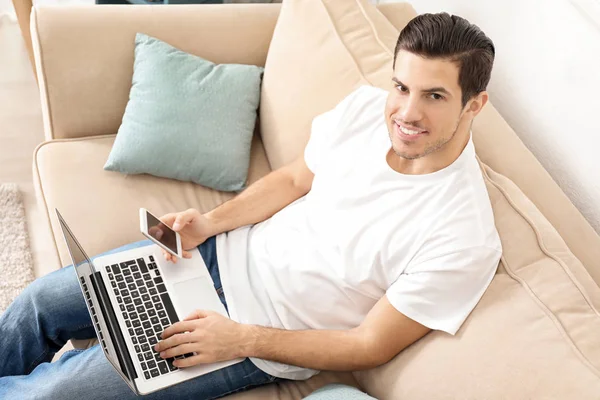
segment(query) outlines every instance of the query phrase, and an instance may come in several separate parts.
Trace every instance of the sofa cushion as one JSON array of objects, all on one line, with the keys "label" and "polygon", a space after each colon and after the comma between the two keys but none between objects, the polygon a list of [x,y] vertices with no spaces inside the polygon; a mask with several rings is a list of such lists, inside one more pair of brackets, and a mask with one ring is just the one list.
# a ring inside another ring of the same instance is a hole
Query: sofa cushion
[{"label": "sofa cushion", "polygon": [[136,38],[134,70],[129,99],[115,142],[104,169],[129,174],[145,173],[157,176],[192,182],[221,191],[240,191],[245,188],[249,164],[251,143],[259,104],[262,67],[238,64],[216,64],[201,57],[184,52],[159,39],[137,32]]},{"label": "sofa cushion", "polygon": [[[71,264],[54,211],[54,206],[60,211],[89,256],[145,238],[139,231],[139,207],[145,207],[159,217],[167,212],[182,211],[191,207],[206,212],[233,197],[232,193],[221,192],[192,183],[157,177],[145,174],[129,175],[103,170],[103,166],[113,145],[115,134],[77,139],[64,139],[41,143],[34,152],[34,167],[41,193],[41,203],[47,210],[62,266]],[[250,184],[270,171],[259,136],[254,134],[251,152],[251,159],[248,179]],[[54,270],[59,266],[53,265],[49,269]]]},{"label": "sofa cushion", "polygon": [[434,331],[402,352],[386,365],[367,371],[355,373],[360,384],[372,395],[380,399],[505,399],[509,398],[580,399],[597,399],[600,388],[600,290],[579,260],[575,257],[550,223],[513,182],[480,162],[493,208],[496,225],[502,241],[503,255],[498,272],[485,294],[455,337]]},{"label": "sofa cushion", "polygon": [[[260,111],[261,133],[271,168],[276,169],[300,156],[308,140],[312,118],[331,109],[342,99],[359,86],[364,84],[391,88],[393,46],[399,33],[376,8],[365,0],[285,0],[282,5],[267,57],[262,87]],[[407,10],[407,15],[411,15],[412,8],[406,4],[397,11]]]}]

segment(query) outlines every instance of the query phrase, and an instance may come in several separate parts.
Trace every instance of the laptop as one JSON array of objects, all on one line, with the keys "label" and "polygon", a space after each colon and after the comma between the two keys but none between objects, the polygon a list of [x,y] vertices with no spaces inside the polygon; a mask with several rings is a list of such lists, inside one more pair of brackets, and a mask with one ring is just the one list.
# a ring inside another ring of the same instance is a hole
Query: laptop
[{"label": "laptop", "polygon": [[243,361],[239,359],[217,363],[178,368],[172,364],[173,360],[195,356],[191,353],[164,360],[154,349],[154,345],[160,340],[160,336],[167,327],[183,319],[197,309],[211,310],[229,317],[214,288],[213,282],[198,248],[188,251],[193,255],[190,259],[180,258],[175,266],[163,259],[161,248],[155,244],[97,257],[91,261],[57,209],[55,209],[62,231],[100,345],[107,359],[135,394],[144,395]]}]

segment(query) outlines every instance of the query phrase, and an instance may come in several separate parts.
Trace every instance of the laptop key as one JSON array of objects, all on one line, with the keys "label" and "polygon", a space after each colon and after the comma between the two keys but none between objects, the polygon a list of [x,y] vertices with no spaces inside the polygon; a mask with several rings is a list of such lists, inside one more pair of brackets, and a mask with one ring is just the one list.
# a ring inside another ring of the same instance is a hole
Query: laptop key
[{"label": "laptop key", "polygon": [[151,377],[149,372],[148,371],[144,371],[144,375],[145,379],[149,380]]},{"label": "laptop key", "polygon": [[151,330],[146,330],[145,333],[147,337],[152,337],[154,334],[155,333]]},{"label": "laptop key", "polygon": [[121,311],[124,312],[126,310],[124,305],[122,304],[119,305]]},{"label": "laptop key", "polygon": [[145,352],[149,352],[150,350],[149,344],[145,343],[146,344],[142,344],[141,349]]},{"label": "laptop key", "polygon": [[139,271],[139,267],[138,266],[134,264],[134,265],[131,266],[131,271],[135,272]]},{"label": "laptop key", "polygon": [[137,298],[136,298],[133,300],[134,304],[138,306],[142,304],[142,303],[141,299]]},{"label": "laptop key", "polygon": [[152,369],[150,372],[150,373],[152,377],[156,377],[160,375],[159,371],[156,369]]},{"label": "laptop key", "polygon": [[[130,320],[126,320],[126,326],[129,328],[133,327],[132,326],[132,324]],[[134,321],[134,325],[135,327],[135,322],[136,322],[138,321]]]},{"label": "laptop key", "polygon": [[130,328],[129,327],[128,331],[131,337],[132,336],[134,335],[134,329]]},{"label": "laptop key", "polygon": [[155,303],[160,301],[160,299],[158,295],[154,295],[156,296],[152,296],[152,298],[151,298],[154,303],[155,301]]},{"label": "laptop key", "polygon": [[177,367],[173,365],[174,358],[169,358],[167,359],[166,360],[167,364],[170,371],[178,370],[177,369]]},{"label": "laptop key", "polygon": [[156,287],[159,292],[159,293],[163,293],[167,291],[165,285],[163,284],[158,284]]},{"label": "laptop key", "polygon": [[126,297],[124,300],[126,304],[130,304],[132,301],[133,300],[129,297]]},{"label": "laptop key", "polygon": [[145,287],[143,286],[139,288],[139,292],[142,294],[144,294],[148,292],[148,289]]},{"label": "laptop key", "polygon": [[131,283],[127,285],[127,287],[128,289],[134,291],[132,290],[136,290],[137,286],[133,283]]},{"label": "laptop key", "polygon": [[140,314],[140,318],[142,321],[146,321],[148,319],[148,315],[146,314]]},{"label": "laptop key", "polygon": [[123,271],[123,275],[128,276],[132,274],[130,270],[128,269],[124,269]]},{"label": "laptop key", "polygon": [[128,304],[126,307],[126,308],[128,312],[132,312],[136,310],[135,306],[132,304]]},{"label": "laptop key", "polygon": [[135,298],[139,297],[139,293],[136,291],[132,291],[131,294],[132,297]]},{"label": "laptop key", "polygon": [[159,321],[165,326],[169,326],[170,324],[169,320],[166,318],[164,318]]},{"label": "laptop key", "polygon": [[144,280],[148,281],[151,280],[151,277],[149,273],[147,273],[143,274],[143,276]]},{"label": "laptop key", "polygon": [[144,370],[144,371],[148,369],[148,368],[145,362],[141,362],[142,369]]},{"label": "laptop key", "polygon": [[125,281],[128,283],[133,283],[134,280],[133,279],[131,276],[127,276],[126,278],[125,276]]},{"label": "laptop key", "polygon": [[148,340],[146,336],[138,336],[138,342],[142,344],[147,342]]},{"label": "laptop key", "polygon": [[154,316],[156,315],[156,311],[153,309],[148,309],[148,315],[150,316]]},{"label": "laptop key", "polygon": [[134,272],[133,275],[134,279],[138,280],[141,279],[141,274],[138,272]]},{"label": "laptop key", "polygon": [[163,330],[162,326],[158,325],[156,325],[153,327],[156,333],[162,333],[163,331]]},{"label": "laptop key", "polygon": [[112,271],[116,274],[119,274],[120,273],[120,269],[118,265],[116,264],[115,264],[110,267],[112,267]]},{"label": "laptop key", "polygon": [[[144,335],[144,331],[143,328],[140,327],[135,329],[135,334],[139,336],[142,335]],[[130,332],[132,336],[134,334]]]},{"label": "laptop key", "polygon": [[163,310],[159,311],[158,314],[159,318],[163,318],[167,316],[166,312]]},{"label": "laptop key", "polygon": [[146,329],[150,329],[152,326],[150,322],[148,321],[144,321],[143,324],[143,328]]},{"label": "laptop key", "polygon": [[131,336],[132,343],[134,344],[138,344],[138,341],[136,337],[135,336]]},{"label": "laptop key", "polygon": [[136,345],[134,346],[136,353],[140,353],[140,346],[138,345]]},{"label": "laptop key", "polygon": [[150,302],[145,302],[144,305],[146,308],[147,309],[151,309],[153,308],[153,304]]},{"label": "laptop key", "polygon": [[122,298],[119,296],[117,296],[117,301],[118,303],[122,303]]},{"label": "laptop key", "polygon": [[144,301],[145,302],[150,300],[150,296],[147,294],[142,294],[142,301]]},{"label": "laptop key", "polygon": [[148,339],[150,345],[153,346],[157,344],[158,342],[158,341],[155,337],[151,337],[150,339],[149,337],[149,341]]},{"label": "laptop key", "polygon": [[155,306],[156,309],[158,310],[162,310],[164,308],[162,304],[161,303],[157,303]]},{"label": "laptop key", "polygon": [[149,259],[152,263],[153,262],[155,261],[153,256],[151,255],[150,254]]},{"label": "laptop key", "polygon": [[170,372],[168,367],[165,361],[162,362],[158,363],[158,367],[161,374],[165,374]]},{"label": "laptop key", "polygon": [[138,258],[137,261],[137,263],[139,267],[141,272],[143,273],[147,273],[148,271],[146,264],[143,258]]},{"label": "laptop key", "polygon": [[[118,284],[118,288],[121,289],[125,289],[127,287],[125,283],[123,282],[119,282]],[[113,281],[112,283],[114,283]]]},{"label": "laptop key", "polygon": [[[113,288],[116,288],[117,287],[117,283],[115,281],[111,281],[111,284]],[[88,289],[83,288],[86,290]]]},{"label": "laptop key", "polygon": [[120,282],[124,280],[124,277],[123,276],[119,274],[120,275],[116,275],[116,281]]},{"label": "laptop key", "polygon": [[[134,320],[133,322],[133,326],[136,328],[141,326],[141,324],[139,320]],[[128,320],[127,322],[129,322]]]},{"label": "laptop key", "polygon": [[114,279],[114,275],[110,273],[108,275],[110,280],[113,280]]},{"label": "laptop key", "polygon": [[135,283],[137,287],[138,288],[145,287],[144,285],[144,281],[141,279],[139,279],[135,281]]},{"label": "laptop key", "polygon": [[147,361],[147,364],[149,368],[156,368],[156,363],[154,359]]},{"label": "laptop key", "polygon": [[159,322],[159,318],[157,317],[152,317],[151,319],[151,323],[154,324],[158,324]]},{"label": "laptop key", "polygon": [[129,291],[127,289],[123,289],[121,292],[121,295],[125,297],[125,296],[129,296]]},{"label": "laptop key", "polygon": [[135,308],[137,312],[142,313],[146,311],[146,309],[142,306],[138,306]]},{"label": "laptop key", "polygon": [[140,354],[138,354],[138,358],[140,362],[143,361],[144,361],[144,359],[142,355]]},{"label": "laptop key", "polygon": [[150,353],[149,351],[144,353],[144,358],[147,360],[153,360],[153,356],[151,352]]}]

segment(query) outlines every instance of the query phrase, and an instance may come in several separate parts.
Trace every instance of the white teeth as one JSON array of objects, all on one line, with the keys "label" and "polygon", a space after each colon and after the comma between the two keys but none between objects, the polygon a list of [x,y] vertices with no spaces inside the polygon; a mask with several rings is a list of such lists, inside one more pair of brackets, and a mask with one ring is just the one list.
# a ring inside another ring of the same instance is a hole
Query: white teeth
[{"label": "white teeth", "polygon": [[407,129],[400,125],[398,125],[401,132],[408,135],[414,135],[419,133],[419,131],[416,131]]}]

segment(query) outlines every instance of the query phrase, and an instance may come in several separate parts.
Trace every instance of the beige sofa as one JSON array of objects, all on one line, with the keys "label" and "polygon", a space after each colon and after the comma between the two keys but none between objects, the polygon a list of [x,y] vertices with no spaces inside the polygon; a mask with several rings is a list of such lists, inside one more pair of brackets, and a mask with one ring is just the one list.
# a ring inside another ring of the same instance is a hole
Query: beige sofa
[{"label": "beige sofa", "polygon": [[[299,155],[308,138],[312,117],[333,107],[341,98],[362,83],[389,88],[393,50],[399,30],[416,14],[410,5],[402,3],[375,6],[359,0],[286,0],[283,5],[207,5],[160,7],[130,6],[48,7],[33,9],[32,32],[47,141],[35,148],[33,168],[39,199],[45,210],[61,265],[48,265],[49,270],[70,264],[53,209],[58,207],[89,254],[96,254],[142,238],[137,229],[137,207],[144,206],[159,214],[193,207],[205,212],[233,196],[196,185],[147,175],[129,176],[103,170],[128,99],[132,75],[134,35],[137,31],[156,36],[179,48],[219,63],[243,63],[265,66],[259,121],[253,143],[249,179],[251,183]],[[475,145],[490,196],[504,252],[495,280],[456,336],[434,331],[408,348],[389,363],[373,370],[350,373],[324,372],[304,382],[281,382],[227,398],[238,399],[298,399],[329,382],[344,382],[361,388],[374,396],[385,399],[600,399],[600,238],[493,107],[489,103],[472,126]],[[74,346],[85,347],[95,343],[77,342]]]}]

